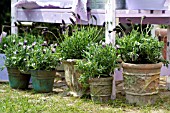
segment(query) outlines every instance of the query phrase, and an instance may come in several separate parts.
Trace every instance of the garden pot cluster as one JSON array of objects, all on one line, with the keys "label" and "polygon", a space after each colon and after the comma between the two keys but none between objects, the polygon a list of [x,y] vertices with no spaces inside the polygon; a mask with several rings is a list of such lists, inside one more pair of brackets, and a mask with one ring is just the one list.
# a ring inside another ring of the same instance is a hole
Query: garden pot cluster
[{"label": "garden pot cluster", "polygon": [[1,48],[5,54],[6,56],[5,62],[5,66],[7,67],[9,78],[9,83],[11,87],[11,88],[20,89],[28,89],[29,81],[30,83],[30,77],[33,87],[33,88],[36,92],[40,92],[44,93],[51,92],[53,89],[54,80],[56,73],[56,68],[59,64],[59,58],[57,53],[56,52],[57,44],[50,44],[41,37],[39,36],[37,37],[33,35],[25,34],[24,36],[12,35],[10,35],[2,39]]},{"label": "garden pot cluster", "polygon": [[[124,85],[126,96],[126,100],[130,103],[134,103],[139,105],[148,104],[154,104],[158,98],[159,88],[159,83],[160,69],[163,63],[168,63],[162,57],[163,42],[159,41],[158,38],[153,37],[148,34],[150,29],[151,28],[147,27],[146,31],[139,31],[139,28],[135,29],[133,26],[133,30],[126,34],[122,33],[122,38],[116,37],[116,45],[120,45],[115,47],[111,44],[107,44],[103,41],[104,35],[103,37],[104,32],[103,28],[95,26],[81,26],[75,24],[73,20],[71,20],[74,25],[67,25],[62,20],[63,28],[66,32],[62,36],[65,38],[59,43],[49,43],[41,37],[36,37],[32,35],[26,35],[21,38],[16,35],[12,35],[2,40],[2,45],[1,49],[5,51],[6,57],[5,64],[8,68],[10,85],[13,88],[22,89],[26,89],[31,75],[32,80],[33,88],[36,92],[51,92],[53,88],[54,79],[57,71],[56,67],[62,63],[64,65],[65,75],[65,80],[68,87],[73,96],[80,97],[87,94],[90,94],[92,101],[107,102],[111,99],[114,77],[113,79],[114,72],[116,68],[120,68],[119,59],[121,59],[123,71]],[[30,72],[30,75],[23,74]],[[23,82],[27,77],[28,81]],[[19,78],[20,75],[24,78]],[[23,84],[25,86],[20,86]],[[79,16],[76,18],[80,18]]]}]

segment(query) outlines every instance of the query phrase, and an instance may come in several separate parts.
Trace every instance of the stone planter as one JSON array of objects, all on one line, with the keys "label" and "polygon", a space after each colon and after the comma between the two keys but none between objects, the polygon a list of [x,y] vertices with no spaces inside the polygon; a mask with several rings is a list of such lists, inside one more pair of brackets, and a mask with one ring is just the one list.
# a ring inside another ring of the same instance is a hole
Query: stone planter
[{"label": "stone planter", "polygon": [[56,67],[56,72],[57,70],[56,75],[56,80],[62,79],[61,80],[65,79],[64,65],[62,64],[60,64],[60,65]]},{"label": "stone planter", "polygon": [[76,70],[75,66],[76,62],[76,59],[67,59],[69,60],[62,61],[63,65],[64,65],[65,75],[65,79],[66,83],[70,90],[70,92],[73,96],[77,97],[81,97],[83,95],[83,91],[82,86],[79,82],[78,79],[80,77],[80,73]]},{"label": "stone planter", "polygon": [[160,70],[162,66],[162,63],[154,64],[138,64],[122,63],[123,70],[124,84],[125,91],[126,95],[126,100],[130,103],[136,103],[137,105],[154,104],[158,97],[159,86]]},{"label": "stone planter", "polygon": [[106,102],[110,100],[111,100],[112,89],[112,85],[113,77],[108,77],[104,78],[92,78],[89,80],[90,88],[90,93],[92,101]]}]

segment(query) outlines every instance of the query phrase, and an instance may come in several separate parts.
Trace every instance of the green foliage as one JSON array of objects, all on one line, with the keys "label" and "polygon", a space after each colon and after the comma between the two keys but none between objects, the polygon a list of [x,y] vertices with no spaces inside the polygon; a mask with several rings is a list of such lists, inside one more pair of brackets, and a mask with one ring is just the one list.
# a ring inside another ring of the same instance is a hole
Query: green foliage
[{"label": "green foliage", "polygon": [[87,82],[89,78],[100,77],[107,77],[112,75],[109,75],[114,73],[115,66],[116,67],[117,67],[117,63],[116,62],[118,57],[117,57],[116,53],[116,49],[111,46],[113,45],[103,45],[95,43],[94,43],[89,46],[88,45],[86,52],[85,50],[83,57],[84,55],[85,60],[81,60],[77,61],[77,69],[83,74],[80,77],[80,82],[82,82],[86,88],[87,84],[88,86]]},{"label": "green foliage", "polygon": [[60,62],[59,59],[59,55],[56,51],[56,45],[54,44],[50,44],[52,45],[48,46],[46,41],[42,42],[44,43],[40,42],[37,42],[35,45],[35,42],[32,44],[30,48],[27,48],[27,52],[28,51],[26,55],[26,58],[28,62],[27,65],[28,68],[29,66],[29,69],[38,70],[55,70],[56,66],[58,66]]},{"label": "green foliage", "polygon": [[159,24],[160,28],[167,29],[168,27],[168,25],[160,25]]},{"label": "green foliage", "polygon": [[56,53],[55,49],[57,45],[51,44],[49,47],[46,41],[44,42],[43,38],[39,36],[36,36],[28,34],[22,37],[15,35],[10,35],[6,37],[3,38],[1,45],[3,52],[5,52],[6,58],[5,62],[5,66],[10,67],[17,68],[21,71],[23,71],[25,72],[31,69],[44,70],[50,70],[55,69],[59,62],[59,58],[57,58],[55,53]]},{"label": "green foliage", "polygon": [[61,54],[63,59],[81,59],[83,58],[82,54],[83,56],[84,51],[86,51],[86,46],[88,46],[90,42],[98,42],[104,38],[102,37],[101,37],[102,32],[102,28],[99,29],[97,26],[83,26],[77,27],[79,26],[74,26],[73,29],[72,35],[70,35],[67,31],[67,33],[62,36],[64,36],[64,40],[61,42],[60,47]]},{"label": "green foliage", "polygon": [[24,71],[24,72],[28,71],[29,67],[26,64],[28,63],[27,54],[29,51],[27,50],[31,47],[30,44],[31,44],[35,41],[37,40],[42,41],[42,38],[41,37],[37,37],[30,35],[26,35],[23,37],[22,37],[15,35],[10,35],[8,36],[3,38],[1,45],[2,48],[1,48],[5,54],[6,55],[5,64],[6,67],[18,68],[20,71]]},{"label": "green foliage", "polygon": [[163,42],[159,42],[158,39],[158,38],[150,36],[148,33],[150,30],[151,29],[147,27],[145,30],[147,31],[145,32],[141,31],[140,33],[138,29],[137,30],[133,29],[132,30],[129,34],[123,34],[125,35],[121,38],[117,38],[116,42],[119,46],[120,44],[120,51],[121,57],[123,61],[129,63],[144,64],[153,63],[157,63],[161,61],[162,61],[161,52],[163,48]]},{"label": "green foliage", "polygon": [[19,40],[19,36],[15,35],[10,35],[6,37],[3,37],[1,42],[0,45],[0,53],[4,53],[5,50],[15,45],[17,41],[18,44]]}]

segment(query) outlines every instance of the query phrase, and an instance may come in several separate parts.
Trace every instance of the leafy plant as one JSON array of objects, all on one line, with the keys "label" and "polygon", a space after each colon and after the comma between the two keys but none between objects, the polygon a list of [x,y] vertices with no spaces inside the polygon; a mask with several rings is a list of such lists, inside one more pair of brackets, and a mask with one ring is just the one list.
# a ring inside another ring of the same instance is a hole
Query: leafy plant
[{"label": "leafy plant", "polygon": [[104,45],[96,43],[94,43],[88,46],[86,51],[84,52],[83,57],[86,59],[77,61],[77,69],[83,74],[80,77],[80,82],[82,82],[86,87],[88,82],[87,82],[89,78],[102,77],[106,77],[111,76],[114,72],[115,67],[117,67],[117,62],[116,62],[118,58],[116,49],[111,46],[113,45]]},{"label": "leafy plant", "polygon": [[57,44],[56,46],[56,44],[52,44],[49,46],[46,41],[42,42],[33,42],[31,46],[29,47],[31,48],[27,48],[26,59],[28,63],[27,62],[27,67],[29,67],[29,69],[38,70],[55,70],[56,66],[60,63],[59,59],[59,55],[56,51]]},{"label": "leafy plant", "polygon": [[88,46],[90,42],[98,42],[104,38],[99,36],[102,34],[102,28],[99,29],[98,27],[94,26],[83,26],[77,27],[79,26],[73,26],[73,30],[72,35],[67,34],[69,33],[64,34],[64,39],[60,45],[60,49],[61,53],[63,59],[81,59],[84,57],[82,56],[85,50],[86,50],[86,46]]},{"label": "leafy plant", "polygon": [[4,38],[3,43],[4,47],[3,45],[4,49],[3,52],[5,52],[6,57],[5,62],[5,66],[8,67],[13,68],[17,68],[21,71],[25,71],[24,72],[28,71],[28,67],[25,65],[27,64],[26,55],[28,51],[27,52],[27,48],[29,48],[30,38],[28,41],[27,38],[20,37],[16,35],[11,35],[9,36]]},{"label": "leafy plant", "polygon": [[5,61],[5,65],[6,67],[17,68],[21,71],[26,72],[30,69],[29,64],[28,66],[29,60],[29,58],[31,58],[29,55],[31,54],[29,53],[33,46],[37,43],[43,43],[43,38],[39,36],[37,37],[33,35],[28,34],[23,37],[15,35],[10,35],[6,37],[4,37],[2,41],[1,46],[2,48],[0,49],[4,51],[2,52],[5,52],[6,57]]},{"label": "leafy plant", "polygon": [[[161,52],[163,48],[163,42],[159,42],[158,39],[158,38],[150,36],[149,33],[149,32],[151,29],[151,27],[147,26],[146,29],[139,31],[139,27],[136,29],[135,30],[132,24],[132,31],[127,34],[124,33],[123,37],[121,38],[117,38],[116,42],[120,47],[120,51],[121,58],[124,62],[131,63],[140,64],[157,63],[161,61],[163,61]],[[141,22],[142,24],[142,19]]]}]

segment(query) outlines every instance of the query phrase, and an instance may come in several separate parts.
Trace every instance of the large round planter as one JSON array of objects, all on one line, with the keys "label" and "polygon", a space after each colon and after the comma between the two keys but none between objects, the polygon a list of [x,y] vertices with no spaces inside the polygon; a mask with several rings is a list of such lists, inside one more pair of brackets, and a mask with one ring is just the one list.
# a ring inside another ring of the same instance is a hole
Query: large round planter
[{"label": "large round planter", "polygon": [[138,64],[122,63],[123,70],[124,84],[126,96],[126,100],[130,103],[136,103],[137,105],[150,104],[154,104],[158,97],[159,86],[160,70],[162,66],[162,63],[152,64]]},{"label": "large round planter", "polygon": [[56,71],[52,71],[38,70],[31,70],[31,73],[32,83],[34,91],[42,93],[47,93],[52,91],[53,89],[54,80]]},{"label": "large round planter", "polygon": [[113,77],[108,77],[104,78],[92,78],[89,80],[90,88],[90,93],[92,101],[106,102],[110,100],[111,100],[112,89],[112,85]]},{"label": "large round planter", "polygon": [[126,0],[126,4],[128,9],[135,10],[141,9],[148,10],[160,10],[164,9],[164,5],[166,0]]},{"label": "large round planter", "polygon": [[70,93],[74,96],[76,96],[81,97],[83,94],[83,90],[82,86],[78,80],[80,76],[80,74],[77,70],[75,66],[77,59],[70,59],[66,60],[62,61],[62,62],[64,66],[65,75],[65,79],[66,83],[70,90]]},{"label": "large round planter", "polygon": [[155,34],[159,39],[159,41],[163,41],[164,43],[164,47],[162,51],[163,58],[166,59],[167,57],[167,29],[157,29],[155,30]]},{"label": "large round planter", "polygon": [[16,89],[28,89],[28,87],[31,75],[29,74],[25,74],[20,72],[18,69],[14,68],[7,68],[8,72],[9,80],[10,87]]}]

